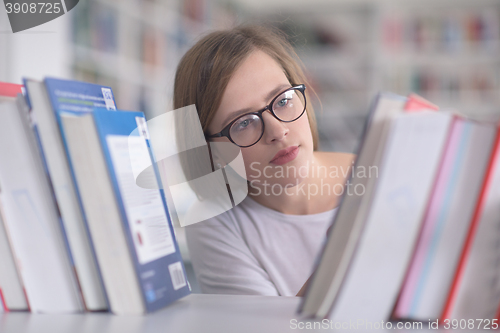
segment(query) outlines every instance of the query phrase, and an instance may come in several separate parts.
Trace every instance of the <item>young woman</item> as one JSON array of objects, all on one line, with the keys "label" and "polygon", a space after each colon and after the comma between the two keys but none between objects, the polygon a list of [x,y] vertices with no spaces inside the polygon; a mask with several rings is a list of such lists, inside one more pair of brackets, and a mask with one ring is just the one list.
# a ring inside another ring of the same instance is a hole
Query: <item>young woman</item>
[{"label": "young woman", "polygon": [[354,158],[352,154],[319,152],[315,117],[310,102],[306,80],[293,49],[279,33],[263,27],[240,27],[229,30],[213,32],[203,38],[184,55],[177,69],[174,92],[174,109],[195,104],[203,130],[208,140],[229,142],[241,148],[250,193],[237,207],[210,219],[185,228],[190,255],[198,281],[204,293],[246,294],[294,296],[301,293],[335,214],[340,196],[343,192],[345,180]]}]

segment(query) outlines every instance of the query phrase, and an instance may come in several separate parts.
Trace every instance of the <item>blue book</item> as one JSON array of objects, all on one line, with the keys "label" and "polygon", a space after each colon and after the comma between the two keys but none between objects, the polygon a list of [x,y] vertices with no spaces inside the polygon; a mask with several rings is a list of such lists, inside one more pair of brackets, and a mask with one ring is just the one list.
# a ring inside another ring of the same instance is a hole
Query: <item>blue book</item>
[{"label": "blue book", "polygon": [[[143,112],[110,111],[103,109],[97,109],[90,113],[77,114],[73,112],[61,113],[61,124],[65,134],[67,146],[88,224],[112,311],[117,314],[140,314],[157,310],[190,293],[190,289],[170,218],[163,191],[151,148],[145,118]],[[139,186],[136,181],[140,173],[141,183],[149,186]],[[152,172],[141,172],[153,165]]]},{"label": "blue book", "polygon": [[45,168],[60,212],[60,222],[69,255],[73,265],[85,309],[91,311],[99,311],[108,309],[108,304],[98,265],[85,220],[85,216],[81,204],[70,161],[67,158],[67,149],[64,132],[60,130],[60,113],[69,112],[76,114],[84,114],[92,111],[94,107],[107,107],[115,110],[115,103],[111,88],[104,86],[82,82],[48,78],[41,82],[30,80],[24,81],[27,92],[27,98],[31,111],[33,127],[40,149]]}]

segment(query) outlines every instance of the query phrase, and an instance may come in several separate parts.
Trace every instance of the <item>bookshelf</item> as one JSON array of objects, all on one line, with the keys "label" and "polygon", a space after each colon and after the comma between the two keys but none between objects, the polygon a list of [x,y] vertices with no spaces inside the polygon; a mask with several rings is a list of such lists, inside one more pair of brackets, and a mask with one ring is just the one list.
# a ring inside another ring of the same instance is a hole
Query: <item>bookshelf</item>
[{"label": "bookshelf", "polygon": [[[213,28],[234,26],[242,9],[236,4],[207,0],[174,0],[170,1],[154,0],[81,0],[77,7],[66,15],[25,32],[11,34],[6,11],[0,8],[0,31],[9,33],[0,33],[0,81],[20,83],[24,76],[40,80],[47,76],[67,78],[111,86],[114,92],[117,104],[121,109],[144,111],[148,120],[171,109],[174,76],[177,64],[184,53],[202,34]],[[186,261],[187,274],[192,274],[183,228],[175,228],[182,254]],[[199,291],[196,280],[190,277],[193,291]]]},{"label": "bookshelf", "polygon": [[75,79],[99,83],[112,86],[116,96],[118,105],[123,109],[142,110],[150,117],[165,111],[170,99],[175,68],[189,37],[186,31],[182,29],[184,23],[189,24],[194,34],[201,33],[205,27],[205,16],[198,17],[199,21],[192,21],[181,13],[180,2],[138,1],[134,0],[122,1],[90,0],[81,4],[81,8],[75,14],[72,21],[72,72]]},{"label": "bookshelf", "polygon": [[171,109],[174,76],[177,63],[188,48],[203,34],[212,28],[234,22],[234,9],[208,0],[184,0],[170,1],[148,0],[89,0],[80,4],[81,8],[73,16],[71,31],[72,64],[71,68],[74,79],[109,85],[113,88],[119,106],[124,109],[144,111],[148,119]]},{"label": "bookshelf", "polygon": [[277,11],[269,7],[265,16],[258,12],[253,13],[256,20],[274,24],[287,32],[306,68],[312,84],[319,96],[321,104],[314,100],[318,121],[322,149],[352,152],[356,149],[370,102],[378,91],[390,91],[403,95],[415,92],[444,108],[454,108],[469,116],[482,119],[497,119],[500,112],[500,59],[498,55],[500,48],[500,2],[495,0],[459,1],[442,0],[432,1],[407,1],[379,0],[340,1],[320,2],[298,11],[295,6],[285,6],[279,1],[275,4]]},{"label": "bookshelf", "polygon": [[[467,114],[483,118],[496,117],[500,108],[500,2],[496,0],[408,0],[403,2],[395,0],[313,0],[306,6],[299,0],[276,0],[271,2],[240,0],[235,1],[213,0],[86,0],[79,2],[77,9],[32,31],[37,33],[0,34],[0,80],[20,83],[21,77],[28,76],[39,79],[46,75],[80,80],[112,86],[119,108],[144,111],[148,120],[170,109],[175,69],[180,58],[200,35],[213,28],[229,27],[242,22],[253,23],[272,22],[293,36],[291,40],[305,65],[313,87],[319,95],[322,105],[315,101],[322,150],[351,152],[356,149],[371,99],[378,91],[387,90],[405,95],[413,90],[443,107],[454,107]],[[10,31],[5,11],[0,10],[0,30]],[[182,253],[189,259],[183,237],[183,229],[177,228]]]},{"label": "bookshelf", "polygon": [[7,50],[9,46],[8,45],[8,40],[7,36],[6,31],[9,31],[10,27],[7,20],[7,15],[5,11],[0,11],[0,31],[3,33],[0,33],[0,77],[5,78],[8,70],[8,58],[5,50]]},{"label": "bookshelf", "polygon": [[68,44],[68,34],[67,27],[70,21],[70,15],[64,15],[55,20],[50,21],[40,26],[13,34],[3,4],[0,7],[0,81],[22,84],[22,77],[28,77],[36,79],[40,79],[49,75],[55,77],[66,78],[70,78],[70,64]]},{"label": "bookshelf", "polygon": [[[69,42],[71,53],[71,72],[74,79],[111,86],[114,92],[117,104],[121,109],[144,111],[147,120],[171,110],[174,78],[176,67],[182,56],[201,35],[213,28],[234,25],[238,7],[207,0],[179,0],[171,1],[149,0],[89,0],[79,4],[80,8],[73,15],[71,22],[71,37]],[[193,292],[200,292],[190,261],[189,254],[185,238],[185,230],[180,227],[174,227]]]},{"label": "bookshelf", "polygon": [[[322,101],[323,111],[316,101],[323,150],[354,151],[369,104],[376,92],[386,90],[402,94],[414,91],[442,106],[456,108],[469,115],[482,118],[496,117],[500,99],[500,60],[497,55],[500,47],[500,3],[496,0],[431,0],[416,1],[378,0],[334,1],[314,0],[306,7],[298,0],[268,2],[239,0],[232,1],[216,0],[89,0],[78,3],[78,9],[33,31],[57,31],[57,34],[17,34],[13,37],[0,33],[0,80],[18,83],[23,75],[39,78],[46,74],[110,85],[114,89],[118,103],[123,109],[144,110],[148,119],[166,111],[171,105],[173,79],[176,65],[182,55],[199,36],[212,28],[229,27],[242,22],[255,23],[272,22],[289,33]],[[0,29],[8,31],[9,27],[5,11],[0,11]],[[36,40],[38,44],[51,47],[28,47]]]},{"label": "bookshelf", "polygon": [[483,0],[472,2],[460,1],[450,9],[450,1],[438,1],[428,6],[420,6],[416,3],[404,6],[396,3],[382,7],[377,14],[381,23],[378,27],[378,37],[377,44],[381,46],[375,64],[379,69],[374,81],[375,85],[399,93],[415,92],[444,107],[455,108],[468,115],[481,118],[489,118],[498,114],[500,103],[498,93],[500,89],[500,60],[498,56],[500,49],[500,2]]},{"label": "bookshelf", "polygon": [[213,295],[193,294],[179,300],[167,307],[145,316],[118,316],[104,313],[68,314],[34,314],[23,312],[0,314],[0,330],[4,333],[40,333],[44,332],[63,333],[69,332],[90,333],[98,332],[103,333],[150,333],[173,332],[178,333],[209,332],[228,333],[239,332],[243,333],[257,332],[262,333],[293,332],[298,330],[291,325],[292,320],[305,326],[306,320],[298,317],[295,312],[301,299],[297,297],[286,297],[243,295]]}]

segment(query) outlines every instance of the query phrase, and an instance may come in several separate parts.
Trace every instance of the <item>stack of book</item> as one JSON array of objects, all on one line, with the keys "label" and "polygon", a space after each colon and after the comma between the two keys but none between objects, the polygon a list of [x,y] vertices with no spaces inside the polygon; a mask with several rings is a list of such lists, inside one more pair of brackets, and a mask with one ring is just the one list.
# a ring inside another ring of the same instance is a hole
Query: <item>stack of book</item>
[{"label": "stack of book", "polygon": [[[473,120],[451,111],[437,111],[437,107],[415,96],[403,97],[390,94],[380,94],[372,107],[354,169],[348,182],[356,191],[350,194],[344,193],[340,207],[332,226],[299,309],[303,315],[343,322],[348,321],[378,322],[392,320],[436,321],[444,325],[452,320],[468,325],[468,320],[483,320],[481,328],[497,328],[500,296],[500,132],[498,123]],[[378,170],[370,173],[361,170]]]},{"label": "stack of book", "polygon": [[149,183],[155,185],[146,189],[136,185],[137,168],[156,165],[143,112],[117,111],[111,88],[93,84],[47,78],[43,82],[25,80],[26,95],[13,96],[12,89],[21,87],[3,85],[6,95],[0,103],[0,250],[0,298],[3,311],[20,310],[48,313],[66,313],[86,311],[110,311],[116,314],[141,314],[156,310],[190,293],[190,289],[166,204],[157,169],[147,174]]}]

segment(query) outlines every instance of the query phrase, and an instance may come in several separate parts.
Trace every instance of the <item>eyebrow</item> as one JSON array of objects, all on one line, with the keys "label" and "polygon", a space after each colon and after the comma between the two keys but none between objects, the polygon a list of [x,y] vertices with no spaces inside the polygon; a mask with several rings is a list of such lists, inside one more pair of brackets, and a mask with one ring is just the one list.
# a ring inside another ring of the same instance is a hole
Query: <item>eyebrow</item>
[{"label": "eyebrow", "polygon": [[[239,116],[250,112],[254,108],[246,108],[233,112],[224,119],[222,128],[224,128],[231,120],[235,119]],[[290,88],[293,87],[289,84],[283,84],[270,91],[266,97],[266,100],[270,100],[272,98],[277,94],[288,87]]]}]

